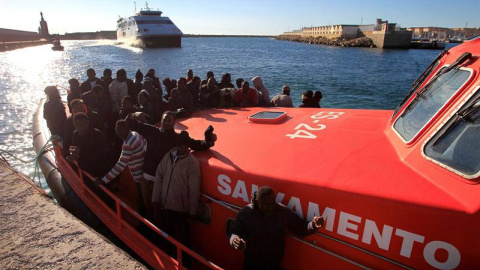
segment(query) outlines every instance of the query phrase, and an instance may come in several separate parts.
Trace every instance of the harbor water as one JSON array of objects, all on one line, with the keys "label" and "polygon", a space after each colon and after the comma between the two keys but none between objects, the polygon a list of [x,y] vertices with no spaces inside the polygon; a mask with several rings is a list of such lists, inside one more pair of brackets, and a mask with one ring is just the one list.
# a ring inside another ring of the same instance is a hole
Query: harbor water
[{"label": "harbor water", "polygon": [[[67,88],[69,78],[76,78],[82,81],[86,79],[86,69],[95,68],[97,77],[101,77],[103,69],[110,68],[115,72],[122,67],[126,70],[129,78],[133,78],[135,71],[139,68],[145,74],[149,68],[154,68],[160,78],[168,77],[177,79],[186,75],[187,69],[193,69],[195,75],[204,78],[207,71],[212,70],[219,81],[223,72],[229,72],[234,80],[240,77],[250,81],[253,76],[261,76],[270,93],[271,97],[281,91],[282,85],[287,84],[292,88],[291,96],[296,106],[300,104],[301,94],[307,90],[320,90],[323,94],[322,107],[373,109],[393,110],[408,91],[412,83],[428,65],[441,52],[437,50],[393,50],[369,48],[341,48],[280,41],[268,38],[182,38],[182,48],[149,49],[133,48],[111,41],[62,41],[65,51],[61,52],[51,50],[51,44],[0,53],[0,151],[7,151],[17,157],[26,160],[34,158],[35,154],[32,145],[32,117],[39,101],[44,95],[43,90],[48,85],[58,85]],[[33,176],[34,163],[26,164],[6,156],[12,165],[25,174]]]}]

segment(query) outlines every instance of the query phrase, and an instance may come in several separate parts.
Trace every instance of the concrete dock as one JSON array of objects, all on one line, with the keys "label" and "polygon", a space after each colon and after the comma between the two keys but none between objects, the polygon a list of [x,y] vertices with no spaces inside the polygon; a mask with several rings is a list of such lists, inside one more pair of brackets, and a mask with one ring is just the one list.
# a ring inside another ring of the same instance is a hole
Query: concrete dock
[{"label": "concrete dock", "polygon": [[5,163],[0,162],[0,269],[146,269],[146,267],[132,258],[122,250],[114,245],[59,206],[32,184],[29,183],[27,177],[15,171]]}]

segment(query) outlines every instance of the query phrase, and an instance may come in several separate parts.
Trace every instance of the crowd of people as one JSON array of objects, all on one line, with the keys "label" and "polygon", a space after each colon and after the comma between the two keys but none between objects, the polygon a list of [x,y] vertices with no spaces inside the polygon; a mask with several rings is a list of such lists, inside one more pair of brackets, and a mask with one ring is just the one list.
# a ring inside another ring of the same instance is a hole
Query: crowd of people
[{"label": "crowd of people", "polygon": [[[240,78],[235,80],[237,88],[232,84],[230,73],[223,74],[219,84],[216,80],[213,72],[209,71],[204,81],[194,75],[192,70],[187,70],[187,76],[174,80],[165,77],[162,81],[155,75],[155,70],[151,69],[144,75],[139,69],[135,74],[135,80],[128,79],[125,69],[118,70],[114,79],[110,69],[105,69],[101,78],[97,78],[95,70],[90,68],[86,72],[88,79],[81,83],[76,79],[70,78],[67,99],[70,116],[67,116],[58,88],[54,86],[48,86],[45,90],[47,97],[44,107],[44,117],[52,134],[60,137],[63,142],[63,154],[72,164],[76,164],[95,178],[94,185],[111,185],[127,166],[135,183],[140,213],[150,219],[162,229],[188,246],[189,242],[189,218],[196,214],[199,202],[201,173],[198,161],[190,154],[190,150],[201,151],[207,150],[214,146],[217,139],[213,126],[206,127],[204,138],[199,140],[191,138],[186,130],[179,133],[174,130],[175,119],[179,117],[189,117],[194,111],[211,108],[246,107],[256,106],[293,107],[289,86],[284,85],[281,93],[270,99],[270,93],[260,76],[252,78],[252,88],[249,82]],[[262,201],[262,197],[271,199],[272,191],[259,189],[259,204],[249,206],[248,214],[239,213],[239,218],[253,218],[257,215],[268,215],[275,213],[281,216],[282,223],[274,225],[282,232],[281,226],[289,228],[302,235],[312,232],[321,225],[317,218],[307,226],[301,219],[296,219],[283,208],[278,208],[274,202]],[[254,243],[261,238],[252,238],[251,234],[245,234],[249,228],[240,228],[238,224],[230,241],[231,245],[238,249],[244,249],[245,238]],[[269,264],[277,265],[282,254],[277,252],[272,260],[261,260],[251,254],[260,252],[253,249],[246,249],[246,262],[252,267],[257,265],[259,269]],[[319,107],[322,96],[321,92],[308,91],[303,94],[301,107]],[[257,212],[250,212],[256,208],[259,212],[251,217],[247,217]],[[160,127],[155,126],[160,121]]]}]

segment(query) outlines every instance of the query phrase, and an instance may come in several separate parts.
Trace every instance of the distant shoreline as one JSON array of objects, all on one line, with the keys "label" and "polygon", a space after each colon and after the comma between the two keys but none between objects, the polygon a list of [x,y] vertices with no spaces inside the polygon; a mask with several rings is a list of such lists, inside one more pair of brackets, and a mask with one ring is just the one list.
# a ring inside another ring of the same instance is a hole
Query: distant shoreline
[{"label": "distant shoreline", "polygon": [[[107,39],[116,40],[116,31],[98,31],[96,32],[82,32],[59,34],[58,36],[57,34],[53,35],[58,37],[62,40],[88,40],[103,39]],[[236,37],[257,38],[267,38],[276,37],[273,35],[219,35],[197,34],[184,34],[183,37],[186,38],[209,37],[215,38],[230,37]]]}]

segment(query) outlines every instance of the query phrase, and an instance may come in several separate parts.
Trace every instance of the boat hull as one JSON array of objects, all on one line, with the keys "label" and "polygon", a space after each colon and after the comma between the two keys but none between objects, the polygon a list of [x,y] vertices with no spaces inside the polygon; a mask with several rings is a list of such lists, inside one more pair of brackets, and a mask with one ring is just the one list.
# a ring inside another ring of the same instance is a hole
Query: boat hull
[{"label": "boat hull", "polygon": [[411,44],[410,48],[415,49],[445,49],[446,43],[444,42],[440,42],[432,41],[434,42],[426,41],[428,42],[422,41],[420,42],[416,41],[412,41]]},{"label": "boat hull", "polygon": [[136,47],[155,48],[174,48],[181,47],[181,36],[176,35],[172,35],[168,36],[166,35],[164,36],[140,36],[120,38],[118,40],[128,45]]}]

